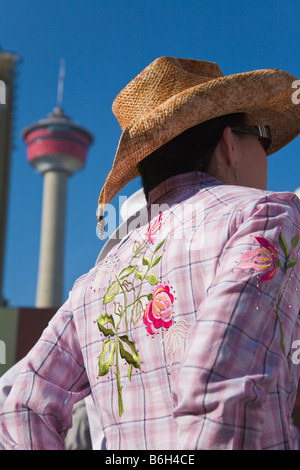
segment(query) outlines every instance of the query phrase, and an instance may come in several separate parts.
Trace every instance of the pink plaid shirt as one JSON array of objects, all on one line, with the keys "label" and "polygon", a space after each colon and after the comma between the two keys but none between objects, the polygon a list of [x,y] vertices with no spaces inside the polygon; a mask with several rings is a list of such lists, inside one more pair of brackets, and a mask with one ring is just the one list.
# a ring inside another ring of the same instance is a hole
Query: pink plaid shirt
[{"label": "pink plaid shirt", "polygon": [[99,434],[104,434],[107,449],[292,449],[292,441],[289,420],[294,405],[300,373],[299,355],[300,325],[299,321],[300,263],[296,261],[299,255],[300,207],[299,199],[292,193],[275,193],[237,186],[228,186],[202,173],[196,172],[170,178],[151,192],[149,203],[156,204],[157,213],[149,223],[141,215],[139,228],[129,227],[129,233],[109,251],[106,258],[77,280],[68,299],[53,318],[39,341],[26,358],[26,362],[4,406],[1,416],[1,440],[7,448],[36,449],[64,449],[64,437],[71,424],[71,414],[74,403],[90,394],[95,402],[99,420]]}]

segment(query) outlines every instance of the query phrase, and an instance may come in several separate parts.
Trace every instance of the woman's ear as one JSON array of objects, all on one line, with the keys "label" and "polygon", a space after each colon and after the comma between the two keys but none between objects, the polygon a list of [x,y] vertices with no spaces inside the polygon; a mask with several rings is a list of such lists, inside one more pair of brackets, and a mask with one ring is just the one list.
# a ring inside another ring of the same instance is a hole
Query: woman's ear
[{"label": "woman's ear", "polygon": [[230,127],[226,127],[223,132],[221,137],[214,151],[212,160],[207,172],[214,177],[218,179],[226,184],[235,184],[235,171],[237,158],[237,154],[238,150],[236,141]]},{"label": "woman's ear", "polygon": [[221,158],[222,164],[231,168],[234,168],[236,159],[235,154],[235,148],[234,141],[231,129],[230,127],[226,127],[223,132],[217,147],[216,150],[219,154],[217,158]]}]

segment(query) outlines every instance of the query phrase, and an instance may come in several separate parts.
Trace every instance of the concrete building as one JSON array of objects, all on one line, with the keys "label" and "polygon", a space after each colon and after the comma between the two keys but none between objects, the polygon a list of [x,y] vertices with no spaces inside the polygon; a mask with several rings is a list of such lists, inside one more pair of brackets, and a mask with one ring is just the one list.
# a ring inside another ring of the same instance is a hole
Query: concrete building
[{"label": "concrete building", "polygon": [[18,61],[18,57],[11,53],[0,50],[0,306],[6,303],[3,297],[3,281],[5,258],[6,234],[8,201],[10,177],[10,166],[12,146],[13,118],[14,118],[13,108],[15,83],[15,75],[16,65]]}]

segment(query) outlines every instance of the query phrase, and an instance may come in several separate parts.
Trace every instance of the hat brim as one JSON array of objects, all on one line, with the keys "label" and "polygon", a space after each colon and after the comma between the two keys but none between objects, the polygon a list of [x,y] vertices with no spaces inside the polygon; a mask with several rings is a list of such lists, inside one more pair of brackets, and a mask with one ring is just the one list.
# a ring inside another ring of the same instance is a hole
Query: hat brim
[{"label": "hat brim", "polygon": [[293,103],[292,98],[294,91],[292,84],[298,78],[288,73],[277,69],[266,69],[220,77],[188,89],[170,98],[150,112],[139,118],[123,131],[119,143],[111,171],[108,175],[99,198],[99,207],[105,207],[126,184],[139,175],[137,166],[139,162],[156,150],[186,130],[205,121],[227,114],[242,112],[249,114],[257,125],[270,125],[272,136],[272,144],[268,151],[268,155],[273,154],[300,134],[300,106]]}]

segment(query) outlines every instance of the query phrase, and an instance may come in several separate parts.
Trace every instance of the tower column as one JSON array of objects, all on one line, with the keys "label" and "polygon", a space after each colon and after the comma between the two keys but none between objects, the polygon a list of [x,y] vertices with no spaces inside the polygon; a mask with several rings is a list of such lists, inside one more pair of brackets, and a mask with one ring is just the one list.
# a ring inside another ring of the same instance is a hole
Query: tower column
[{"label": "tower column", "polygon": [[23,137],[27,146],[27,156],[30,163],[36,171],[42,174],[44,179],[40,247],[40,253],[36,299],[36,308],[56,308],[61,306],[64,300],[63,293],[64,244],[66,201],[68,177],[83,169],[87,155],[87,151],[93,140],[93,136],[87,130],[71,121],[60,108],[55,108],[52,114],[48,115],[47,119],[42,120],[30,126],[23,130]]},{"label": "tower column", "polygon": [[63,281],[65,225],[66,203],[68,173],[64,171],[56,171],[48,171],[44,173],[42,215],[39,265],[36,299],[36,306],[39,308],[45,308],[62,305],[63,297]]}]

